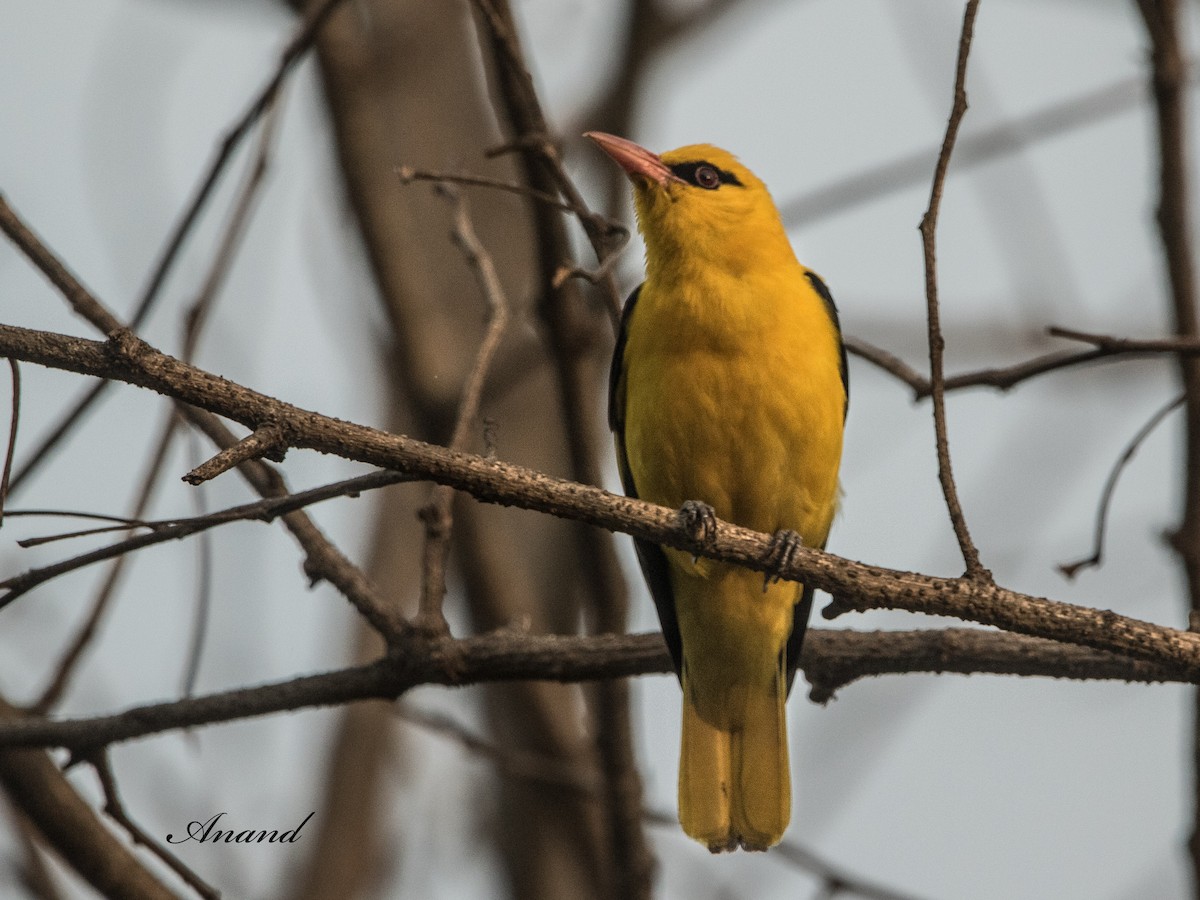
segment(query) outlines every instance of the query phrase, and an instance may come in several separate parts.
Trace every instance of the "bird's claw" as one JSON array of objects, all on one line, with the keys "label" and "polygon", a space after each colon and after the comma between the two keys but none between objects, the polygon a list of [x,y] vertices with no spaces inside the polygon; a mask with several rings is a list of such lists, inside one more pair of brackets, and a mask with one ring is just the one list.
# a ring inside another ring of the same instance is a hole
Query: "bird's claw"
[{"label": "bird's claw", "polygon": [[781,529],[773,533],[766,558],[768,568],[764,575],[763,591],[765,593],[769,586],[781,580],[780,570],[788,567],[794,562],[797,551],[805,546],[802,538],[798,532],[790,529]]},{"label": "bird's claw", "polygon": [[[697,500],[689,500],[684,502],[677,512],[680,524],[692,540],[704,547],[710,546],[716,539],[717,519],[715,511],[711,505]],[[700,558],[697,554],[693,554],[693,564]]]}]

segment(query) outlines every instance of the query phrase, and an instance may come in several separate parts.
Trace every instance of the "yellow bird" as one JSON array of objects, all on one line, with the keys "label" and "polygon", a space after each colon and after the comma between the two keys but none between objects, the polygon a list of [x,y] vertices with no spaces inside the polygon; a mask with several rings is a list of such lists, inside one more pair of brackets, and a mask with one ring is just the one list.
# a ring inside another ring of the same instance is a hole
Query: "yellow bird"
[{"label": "yellow bird", "polygon": [[[728,152],[707,144],[687,146],[659,155],[620,137],[593,131],[586,134],[623,168],[633,183],[637,219],[646,247],[646,278],[627,301],[611,370],[609,414],[623,484],[627,494],[679,510],[692,527],[703,531],[715,516],[774,536],[773,558],[785,559],[797,543],[823,549],[837,507],[839,467],[848,397],[846,361],[835,304],[820,277],[797,262],[774,204],[764,184]],[[678,815],[685,832],[715,852],[734,849],[763,850],[779,842],[790,820],[791,798],[785,708],[812,602],[812,590],[795,583],[773,581],[751,571],[638,540],[637,550],[684,693]]]}]

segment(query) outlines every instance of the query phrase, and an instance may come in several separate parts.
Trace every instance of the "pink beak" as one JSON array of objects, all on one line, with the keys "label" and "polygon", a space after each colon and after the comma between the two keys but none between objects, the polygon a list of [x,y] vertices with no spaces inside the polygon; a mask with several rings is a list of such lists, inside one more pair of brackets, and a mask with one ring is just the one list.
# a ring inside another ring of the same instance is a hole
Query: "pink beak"
[{"label": "pink beak", "polygon": [[625,171],[631,178],[640,177],[650,180],[661,186],[674,182],[684,182],[671,171],[658,155],[629,140],[602,132],[586,132],[584,136],[591,139]]}]

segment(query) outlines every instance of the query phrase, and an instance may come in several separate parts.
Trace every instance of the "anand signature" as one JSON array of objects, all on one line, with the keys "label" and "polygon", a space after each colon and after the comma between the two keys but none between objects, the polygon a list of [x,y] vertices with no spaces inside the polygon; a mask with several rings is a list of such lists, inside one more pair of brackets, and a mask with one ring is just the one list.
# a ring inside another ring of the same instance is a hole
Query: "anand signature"
[{"label": "anand signature", "polygon": [[175,837],[172,833],[165,836],[168,843],[177,844],[193,841],[200,843],[294,843],[299,839],[302,827],[315,815],[315,811],[309,813],[296,827],[281,832],[277,830],[255,829],[238,830],[234,828],[219,828],[218,823],[226,815],[223,811],[215,814],[205,821],[194,820],[188,823],[186,836]]}]

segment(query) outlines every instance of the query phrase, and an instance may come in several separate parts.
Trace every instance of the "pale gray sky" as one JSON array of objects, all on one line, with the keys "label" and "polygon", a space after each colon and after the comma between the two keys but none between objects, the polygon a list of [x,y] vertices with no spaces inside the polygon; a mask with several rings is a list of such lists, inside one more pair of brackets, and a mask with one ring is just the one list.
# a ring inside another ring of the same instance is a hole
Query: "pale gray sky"
[{"label": "pale gray sky", "polygon": [[[1188,691],[1178,688],[950,676],[885,678],[851,686],[825,709],[807,703],[801,684],[791,702],[795,810],[789,836],[864,877],[925,898],[1169,898],[1186,896]],[[293,20],[273,4],[0,0],[0,189],[91,288],[119,311],[131,309],[167,232],[223,132],[270,73]],[[949,107],[961,2],[749,2],[712,31],[682,43],[653,70],[633,138],[659,150],[704,140],[734,151],[767,182],[779,203],[940,141]],[[1042,335],[1049,324],[1144,337],[1164,333],[1167,317],[1152,217],[1155,191],[1150,111],[1145,105],[949,179],[938,238],[949,371],[1023,359],[1056,345]],[[1007,587],[1178,626],[1185,622],[1179,576],[1159,534],[1176,520],[1180,423],[1171,419],[1140,451],[1116,494],[1105,567],[1068,584],[1054,566],[1089,551],[1095,502],[1109,468],[1132,433],[1176,391],[1168,362],[1125,363],[1049,376],[1004,395],[978,391],[950,398],[950,436],[963,503],[986,563]],[[369,424],[387,420],[374,387],[376,310],[341,200],[312,64],[306,63],[289,86],[269,185],[200,354],[201,365],[301,405]],[[321,745],[334,716],[315,711],[135,742],[113,753],[127,803],[151,831],[162,835],[209,808],[297,821],[317,803]],[[841,555],[926,573],[955,574],[962,569],[936,482],[929,411],[892,380],[854,359],[841,514],[829,546]],[[979,15],[963,135],[1145,71],[1145,40],[1133,4],[986,0]],[[329,587],[305,591],[294,546],[279,529],[245,523],[217,531],[216,607],[199,689],[207,691],[333,667],[342,661],[350,611]],[[923,365],[924,305],[918,225],[929,191],[926,182],[793,231],[797,254],[832,285],[846,329]],[[195,548],[184,544],[143,553],[64,713],[107,710],[176,695],[187,642],[195,572]],[[466,851],[474,838],[456,812],[483,765],[436,735],[403,775],[401,815],[433,817],[426,846],[404,848],[393,896],[452,898],[492,894],[493,864]],[[18,498],[17,504],[121,512],[161,405],[151,395],[120,389],[76,440],[75,448]],[[546,101],[560,122],[571,122],[606,78],[614,11],[602,0],[525,0],[519,6]],[[813,883],[771,854],[712,857],[674,829],[653,829],[663,897],[804,898]],[[43,588],[0,614],[0,691],[17,701],[32,696],[100,574],[91,569]],[[636,681],[638,741],[651,806],[674,809],[679,695],[673,678]],[[7,323],[92,334],[6,244],[0,247],[0,319]],[[146,334],[168,350],[179,347],[175,314],[195,293],[233,193],[227,186],[188,252]],[[190,856],[201,870],[218,865],[230,896],[267,897],[289,858],[277,848],[203,849]],[[76,379],[25,366],[23,444],[30,447],[79,388]],[[346,547],[359,548],[371,522],[366,499],[321,506],[315,519]],[[60,546],[18,550],[16,538],[49,530],[45,522],[8,520],[0,541],[0,572],[58,559]],[[346,476],[350,464],[293,451],[287,473],[297,488]],[[413,701],[475,721],[474,695],[424,688]],[[902,628],[944,625],[897,612],[845,617],[839,627]],[[155,509],[162,516],[191,510],[189,490],[169,483]],[[633,629],[657,627],[627,551],[637,602]],[[233,479],[211,485],[212,507],[246,499]],[[640,247],[626,256],[624,283],[636,284]],[[173,468],[182,474],[194,462],[180,450]]]}]

